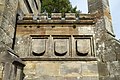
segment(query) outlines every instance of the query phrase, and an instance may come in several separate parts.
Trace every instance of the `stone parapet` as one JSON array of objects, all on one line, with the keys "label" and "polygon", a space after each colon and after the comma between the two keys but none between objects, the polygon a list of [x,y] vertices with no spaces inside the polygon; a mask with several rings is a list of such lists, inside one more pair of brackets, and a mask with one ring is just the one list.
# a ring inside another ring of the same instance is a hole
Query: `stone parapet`
[{"label": "stone parapet", "polygon": [[21,23],[48,23],[46,24],[51,23],[76,23],[87,24],[85,23],[91,24],[95,24],[95,17],[96,19],[95,14],[81,14],[69,13],[65,13],[63,17],[62,13],[53,13],[50,15],[49,15],[46,13],[42,13],[38,15],[29,14],[23,15],[18,17],[18,24]]}]

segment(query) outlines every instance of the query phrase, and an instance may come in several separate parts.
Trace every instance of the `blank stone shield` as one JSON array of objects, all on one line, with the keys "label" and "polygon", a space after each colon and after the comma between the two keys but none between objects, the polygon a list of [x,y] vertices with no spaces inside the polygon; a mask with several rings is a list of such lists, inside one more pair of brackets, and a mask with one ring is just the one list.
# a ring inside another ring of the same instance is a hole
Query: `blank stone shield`
[{"label": "blank stone shield", "polygon": [[37,56],[41,56],[44,55],[44,54],[46,50],[46,40],[44,39],[33,39],[32,42],[32,51],[33,55]]},{"label": "blank stone shield", "polygon": [[76,42],[76,54],[79,56],[88,56],[86,55],[90,54],[91,50],[90,41],[90,39],[77,39]]},{"label": "blank stone shield", "polygon": [[66,55],[67,51],[68,52],[67,39],[56,39],[54,42],[54,51],[56,56],[62,56]]}]

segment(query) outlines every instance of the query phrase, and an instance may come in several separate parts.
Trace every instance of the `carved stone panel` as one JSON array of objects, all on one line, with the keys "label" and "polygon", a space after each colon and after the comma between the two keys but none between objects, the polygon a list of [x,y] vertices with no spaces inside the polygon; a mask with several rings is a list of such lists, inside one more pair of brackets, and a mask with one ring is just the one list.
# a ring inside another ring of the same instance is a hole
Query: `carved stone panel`
[{"label": "carved stone panel", "polygon": [[90,39],[76,39],[75,46],[76,44],[76,54],[79,56],[86,56],[90,55],[91,52]]},{"label": "carved stone panel", "polygon": [[46,51],[46,39],[32,39],[32,54],[36,56],[40,56],[44,55],[44,54]]},{"label": "carved stone panel", "polygon": [[56,39],[54,42],[54,51],[56,56],[62,56],[66,55],[66,54],[68,51],[68,45],[67,47],[68,43],[67,45],[67,39]]},{"label": "carved stone panel", "polygon": [[[31,59],[36,58],[41,59],[45,58],[49,59],[56,58],[79,58],[84,56],[85,57],[89,57],[94,56],[94,48],[93,50],[94,46],[93,46],[94,44],[93,43],[92,36],[85,36],[75,35],[71,36],[67,35],[69,36],[63,35],[51,35],[53,36],[49,35],[31,35],[30,44],[29,42],[30,46],[30,54],[28,55],[29,57],[27,58],[31,57]],[[25,57],[27,56],[22,56]]]}]

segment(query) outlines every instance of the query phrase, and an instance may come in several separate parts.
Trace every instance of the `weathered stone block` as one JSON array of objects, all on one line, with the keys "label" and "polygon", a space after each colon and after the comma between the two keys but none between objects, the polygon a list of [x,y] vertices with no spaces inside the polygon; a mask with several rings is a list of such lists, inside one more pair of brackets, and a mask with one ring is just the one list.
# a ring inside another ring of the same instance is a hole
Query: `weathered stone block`
[{"label": "weathered stone block", "polygon": [[83,62],[81,67],[82,69],[81,68],[82,72],[82,76],[94,76],[98,77],[99,76],[98,72],[99,74],[98,69],[98,65],[96,61],[92,61],[90,62]]},{"label": "weathered stone block", "polygon": [[107,69],[107,64],[106,63],[98,62],[98,69],[100,77],[104,76],[108,76],[109,74],[108,67]]},{"label": "weathered stone block", "polygon": [[[25,64],[26,62],[26,66],[24,70],[26,76],[25,79],[43,79],[43,78],[47,80],[51,78],[51,79],[55,80],[53,79],[58,80],[82,80],[82,78],[86,78],[88,75],[89,77],[90,80],[96,80],[94,79],[99,80],[97,79],[98,77],[98,72],[96,71],[97,63],[95,62],[86,62],[72,61],[74,62],[70,61],[66,61],[68,62],[63,61],[59,62],[60,61],[42,61],[44,62],[36,61],[26,61]],[[89,72],[91,71],[91,73],[89,74],[85,73],[87,74],[85,76],[84,72]],[[86,66],[89,68],[82,68]],[[81,65],[85,64],[84,65],[84,66]],[[94,68],[96,69],[93,69]]]},{"label": "weathered stone block", "polygon": [[9,0],[11,1],[7,0],[7,4],[9,7],[10,8],[16,10],[17,10],[18,2],[18,0]]},{"label": "weathered stone block", "polygon": [[83,80],[81,78],[77,77],[64,77],[64,79],[62,80]]},{"label": "weathered stone block", "polygon": [[5,0],[0,0],[0,5],[3,4],[5,4]]},{"label": "weathered stone block", "polygon": [[120,80],[120,75],[116,75],[115,78],[115,80]]},{"label": "weathered stone block", "polygon": [[[60,68],[59,63],[53,62],[47,62],[45,63],[41,63],[36,66],[36,74],[42,75],[55,76],[59,75],[59,66]],[[48,68],[48,66],[49,66],[49,67]]]},{"label": "weathered stone block", "polygon": [[4,67],[2,63],[0,63],[0,80],[2,80],[3,74],[3,67]]},{"label": "weathered stone block", "polygon": [[72,20],[72,19],[76,19],[75,13],[65,13],[65,19]]},{"label": "weathered stone block", "polygon": [[3,14],[4,9],[5,5],[1,4],[0,5],[0,16],[4,15]]},{"label": "weathered stone block", "polygon": [[[103,61],[108,62],[108,61],[115,61],[116,60],[116,54],[115,53],[110,53],[108,52],[107,54],[102,55]],[[112,56],[112,57],[109,57]],[[108,54],[109,53],[109,54]]]},{"label": "weathered stone block", "polygon": [[20,56],[20,57],[24,57],[32,55],[31,54],[32,47],[31,46],[31,38],[28,36],[24,36],[16,38],[16,42],[15,49],[16,54]]},{"label": "weathered stone block", "polygon": [[11,47],[13,42],[12,38],[9,37],[4,31],[5,30],[0,29],[0,35],[1,33],[0,38],[1,36],[0,41],[1,41],[5,43],[7,45]]},{"label": "weathered stone block", "polygon": [[58,19],[58,20],[62,18],[62,13],[52,13],[51,16],[52,19]]},{"label": "weathered stone block", "polygon": [[95,76],[84,76],[80,79],[78,80],[99,80],[99,77]]},{"label": "weathered stone block", "polygon": [[65,63],[61,64],[60,73],[61,75],[68,76],[66,75],[71,76],[80,76],[81,72],[82,72],[81,67],[81,63],[77,62],[63,62]]},{"label": "weathered stone block", "polygon": [[[14,0],[13,5],[12,2],[11,4],[12,0],[10,1],[8,0],[8,2],[6,4],[5,10],[3,15],[5,19],[7,19],[9,22],[10,23],[14,25],[16,24],[16,16],[17,6],[17,2],[15,2],[19,0]],[[14,5],[14,3],[15,3],[15,4]]]},{"label": "weathered stone block", "polygon": [[59,78],[54,76],[42,76],[38,79],[41,80],[59,80]]},{"label": "weathered stone block", "polygon": [[111,80],[109,76],[102,76],[104,77],[99,77],[99,80]]},{"label": "weathered stone block", "polygon": [[6,33],[8,35],[12,38],[14,37],[14,34],[15,30],[13,25],[11,25],[7,19],[3,18],[2,20],[2,24],[1,27]]},{"label": "weathered stone block", "polygon": [[3,53],[1,52],[6,50],[6,46],[1,40],[0,42],[0,52]]},{"label": "weathered stone block", "polygon": [[47,20],[48,16],[48,13],[43,14],[45,13],[41,14],[40,16],[40,19],[43,20]]},{"label": "weathered stone block", "polygon": [[119,72],[120,74],[120,63],[117,61],[112,61],[114,62],[109,62],[107,63],[108,69],[110,73],[110,76],[115,76],[120,75]]},{"label": "weathered stone block", "polygon": [[17,12],[6,10],[8,11],[5,11],[3,16],[9,23],[10,24],[14,26],[12,27],[15,27],[16,21],[16,14],[15,13]]}]

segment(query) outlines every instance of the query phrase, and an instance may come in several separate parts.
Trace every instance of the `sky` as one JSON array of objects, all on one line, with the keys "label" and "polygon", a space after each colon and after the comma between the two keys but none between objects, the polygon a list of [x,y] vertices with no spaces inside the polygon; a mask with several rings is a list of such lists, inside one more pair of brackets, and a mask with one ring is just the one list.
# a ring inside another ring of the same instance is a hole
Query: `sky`
[{"label": "sky", "polygon": [[[120,0],[109,0],[110,8],[112,19],[113,29],[117,39],[120,39],[120,8],[119,10],[120,6]],[[88,11],[87,0],[70,0],[70,2],[71,2],[73,6],[77,6],[77,9],[81,11],[83,12],[81,13],[87,13]]]}]

